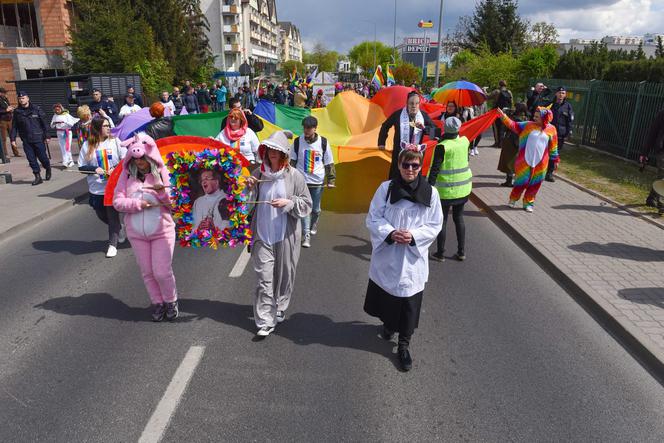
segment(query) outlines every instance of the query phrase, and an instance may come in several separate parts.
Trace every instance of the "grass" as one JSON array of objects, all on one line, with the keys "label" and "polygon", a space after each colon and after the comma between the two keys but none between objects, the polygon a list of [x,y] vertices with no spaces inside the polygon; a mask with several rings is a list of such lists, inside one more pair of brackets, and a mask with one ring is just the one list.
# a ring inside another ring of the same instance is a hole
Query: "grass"
[{"label": "grass", "polygon": [[650,214],[657,213],[657,209],[645,206],[645,200],[650,191],[652,182],[657,178],[651,167],[640,173],[638,165],[627,161],[580,146],[566,145],[561,152],[561,162],[558,171],[561,175],[583,186],[599,193],[636,211]]}]

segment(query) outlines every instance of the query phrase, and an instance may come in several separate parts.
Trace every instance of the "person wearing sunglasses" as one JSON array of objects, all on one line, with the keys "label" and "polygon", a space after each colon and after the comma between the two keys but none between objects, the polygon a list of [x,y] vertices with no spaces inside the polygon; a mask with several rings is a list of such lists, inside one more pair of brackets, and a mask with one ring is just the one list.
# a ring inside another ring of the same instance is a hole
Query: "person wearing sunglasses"
[{"label": "person wearing sunglasses", "polygon": [[403,150],[398,157],[398,176],[381,184],[372,199],[366,221],[366,225],[371,234],[372,251],[369,274],[369,281],[364,306],[364,312],[383,321],[382,338],[390,341],[398,331],[398,359],[402,371],[408,371],[413,367],[409,347],[412,335],[418,326],[424,288],[429,272],[428,249],[440,231],[443,220],[440,198],[437,189],[431,186],[420,173],[424,156],[419,151]]},{"label": "person wearing sunglasses", "polygon": [[445,120],[444,132],[441,142],[436,146],[428,179],[429,184],[437,188],[441,199],[442,210],[444,219],[442,229],[438,235],[436,252],[431,255],[432,259],[440,262],[444,261],[444,249],[446,237],[446,229],[450,207],[451,209],[457,237],[457,252],[454,257],[460,261],[465,260],[465,225],[463,217],[464,206],[468,199],[472,189],[472,173],[470,169],[468,160],[470,144],[468,138],[459,136],[459,130],[462,124],[461,120],[455,117],[450,117]]}]

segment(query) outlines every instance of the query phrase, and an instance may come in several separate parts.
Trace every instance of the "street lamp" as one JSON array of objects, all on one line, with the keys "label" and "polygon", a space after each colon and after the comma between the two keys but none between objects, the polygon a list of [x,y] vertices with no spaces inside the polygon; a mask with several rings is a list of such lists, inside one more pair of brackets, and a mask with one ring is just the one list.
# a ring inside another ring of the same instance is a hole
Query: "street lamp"
[{"label": "street lamp", "polygon": [[434,87],[438,87],[439,83],[440,75],[440,58],[441,54],[440,53],[442,25],[443,8],[444,0],[440,0],[439,18],[438,27],[437,50],[436,64],[435,73],[435,83]]}]

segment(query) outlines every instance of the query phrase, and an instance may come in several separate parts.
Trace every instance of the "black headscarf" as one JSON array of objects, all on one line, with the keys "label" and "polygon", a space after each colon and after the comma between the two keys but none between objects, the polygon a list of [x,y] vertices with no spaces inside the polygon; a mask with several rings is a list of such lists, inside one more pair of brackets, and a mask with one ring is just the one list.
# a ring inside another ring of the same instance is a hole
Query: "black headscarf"
[{"label": "black headscarf", "polygon": [[419,173],[415,180],[409,183],[404,180],[400,173],[396,178],[392,180],[389,186],[390,192],[390,203],[394,204],[400,200],[403,199],[416,203],[420,203],[430,208],[432,191],[432,187]]}]

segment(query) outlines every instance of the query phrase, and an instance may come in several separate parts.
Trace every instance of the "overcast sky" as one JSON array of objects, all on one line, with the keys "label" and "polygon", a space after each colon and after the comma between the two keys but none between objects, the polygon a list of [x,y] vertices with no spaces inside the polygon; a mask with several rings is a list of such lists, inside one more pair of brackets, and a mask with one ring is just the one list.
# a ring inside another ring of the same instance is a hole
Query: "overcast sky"
[{"label": "overcast sky", "polygon": [[[291,21],[300,29],[306,49],[310,49],[316,42],[321,42],[328,48],[344,53],[359,42],[373,39],[375,22],[378,40],[392,46],[394,29],[394,0],[277,0],[277,12],[279,21]],[[606,35],[641,35],[645,33],[664,33],[664,0],[520,0],[518,13],[534,22],[543,21],[555,23],[562,42],[566,42],[571,38],[600,38]],[[435,0],[397,0],[397,43],[407,36],[422,36],[422,30],[416,27],[419,19],[434,20],[436,30],[440,3]],[[448,0],[444,2],[443,19],[444,34],[455,29],[459,16],[472,14],[476,0]]]}]

